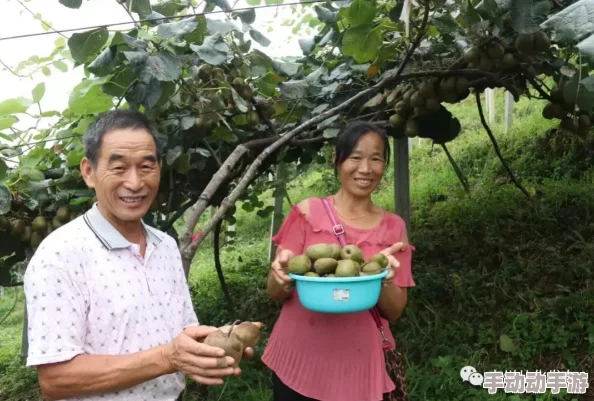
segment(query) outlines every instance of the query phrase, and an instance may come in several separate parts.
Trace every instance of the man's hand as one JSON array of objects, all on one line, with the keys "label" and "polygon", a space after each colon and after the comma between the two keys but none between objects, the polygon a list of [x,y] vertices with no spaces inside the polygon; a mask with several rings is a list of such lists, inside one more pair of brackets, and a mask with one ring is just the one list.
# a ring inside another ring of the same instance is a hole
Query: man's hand
[{"label": "man's hand", "polygon": [[271,272],[273,277],[277,284],[283,288],[285,292],[290,292],[294,284],[293,279],[291,279],[285,271],[285,269],[290,258],[294,256],[293,252],[287,249],[282,249],[277,255],[275,259],[271,265]]},{"label": "man's hand", "polygon": [[386,268],[388,271],[388,275],[384,278],[383,282],[383,286],[387,286],[387,285],[392,283],[395,276],[395,269],[399,268],[400,264],[397,260],[393,255],[394,253],[403,251],[405,248],[405,244],[402,242],[398,242],[389,247],[379,252],[387,256],[388,261],[388,265]]},{"label": "man's hand", "polygon": [[218,385],[223,384],[223,378],[232,375],[237,375],[241,373],[238,368],[233,368],[234,360],[228,356],[226,357],[223,349],[206,345],[201,342],[206,336],[219,329],[215,327],[205,326],[189,327],[174,339],[166,348],[163,356],[172,372],[181,372],[196,382],[207,385]]}]

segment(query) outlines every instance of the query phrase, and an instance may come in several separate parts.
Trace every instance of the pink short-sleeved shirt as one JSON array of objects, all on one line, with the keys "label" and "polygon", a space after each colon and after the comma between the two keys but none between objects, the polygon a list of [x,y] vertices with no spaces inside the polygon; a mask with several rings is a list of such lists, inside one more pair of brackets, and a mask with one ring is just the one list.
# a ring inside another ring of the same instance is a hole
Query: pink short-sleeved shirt
[{"label": "pink short-sleeved shirt", "polygon": [[[154,228],[144,225],[147,241],[145,256],[141,256],[139,245],[130,243],[104,218],[95,204],[88,212],[54,231],[42,242],[28,265],[24,281],[28,319],[28,332],[29,344],[27,365],[32,366],[67,361],[80,354],[107,355],[123,355],[137,352],[168,343],[187,327],[198,325],[182,265],[180,253],[173,238]],[[185,386],[185,376],[179,372],[162,376],[119,392],[74,398],[70,401],[175,401]]]},{"label": "pink short-sleeved shirt", "polygon": [[[288,386],[304,396],[323,401],[381,401],[384,393],[394,390],[394,385],[386,372],[381,336],[369,311],[349,314],[325,314],[307,310],[301,304],[294,290],[290,297],[285,301],[262,358],[263,362]],[[297,206],[292,207],[277,235],[273,239],[280,248],[290,250],[296,254],[302,254],[309,245],[317,243],[339,243],[332,231],[332,224],[320,199],[310,198],[308,216],[304,215]],[[372,229],[360,229],[348,226],[336,215],[337,219],[345,228],[347,242],[357,244],[366,258],[404,239],[406,235],[406,228],[403,219],[394,214],[386,212],[380,224]],[[415,287],[411,271],[411,254],[414,248],[409,245],[405,250],[394,255],[400,263],[400,268],[396,270],[394,284],[401,287]],[[386,335],[391,344],[395,345],[388,321],[382,317],[382,321]]]}]

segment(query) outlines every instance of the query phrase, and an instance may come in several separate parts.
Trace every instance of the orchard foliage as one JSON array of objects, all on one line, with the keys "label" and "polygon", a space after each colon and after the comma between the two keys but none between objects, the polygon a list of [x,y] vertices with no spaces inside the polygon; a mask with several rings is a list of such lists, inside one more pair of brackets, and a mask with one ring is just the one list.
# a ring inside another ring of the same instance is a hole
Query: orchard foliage
[{"label": "orchard foliage", "polygon": [[[119,2],[138,22],[133,30],[113,31],[101,27],[59,38],[50,54],[23,61],[14,72],[22,74],[27,68],[50,76],[52,69],[67,70],[67,59],[86,76],[73,88],[65,111],[43,111],[36,104],[44,97],[45,87],[41,82],[30,97],[0,101],[0,136],[14,145],[2,145],[0,200],[1,257],[0,284],[10,283],[9,267],[24,259],[25,249],[34,249],[46,234],[88,208],[95,196],[83,183],[78,167],[83,154],[81,135],[98,114],[119,106],[142,109],[154,121],[166,144],[160,193],[146,221],[174,234],[171,224],[199,198],[215,173],[240,144],[249,150],[223,175],[224,181],[208,199],[208,205],[220,206],[254,159],[285,133],[349,101],[318,124],[304,128],[296,137],[264,159],[243,195],[244,207],[265,217],[270,211],[253,194],[273,184],[259,177],[281,160],[303,166],[323,159],[322,145],[336,136],[341,125],[353,118],[370,119],[388,127],[388,133],[395,137],[424,137],[442,145],[458,137],[462,127],[444,105],[455,103],[486,88],[505,87],[515,95],[549,99],[542,116],[560,120],[560,128],[581,135],[590,127],[594,100],[594,82],[590,76],[589,56],[594,55],[594,23],[594,1],[545,0],[419,1],[413,3],[409,18],[403,18],[403,1],[360,0],[293,4],[295,33],[305,26],[316,31],[299,39],[302,57],[281,60],[254,48],[254,42],[266,47],[271,41],[254,27],[256,9],[233,10],[226,0],[208,0],[203,11],[194,0]],[[25,112],[39,121],[49,121],[49,128],[20,131],[13,126]],[[353,96],[387,78],[386,84],[369,96],[350,101]],[[58,0],[64,7],[85,7],[81,0]],[[214,10],[225,10],[224,19],[215,19],[207,13]],[[269,4],[259,0],[247,0],[251,6]],[[233,208],[225,217],[233,221]]]}]

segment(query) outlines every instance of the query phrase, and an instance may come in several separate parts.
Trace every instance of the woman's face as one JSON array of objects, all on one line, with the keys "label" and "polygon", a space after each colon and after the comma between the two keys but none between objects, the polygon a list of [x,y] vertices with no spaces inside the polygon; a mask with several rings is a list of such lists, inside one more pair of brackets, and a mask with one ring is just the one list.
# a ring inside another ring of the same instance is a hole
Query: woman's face
[{"label": "woman's face", "polygon": [[366,197],[370,195],[380,182],[384,172],[385,167],[384,150],[384,144],[382,139],[376,132],[370,132],[361,136],[352,152],[342,163],[338,168],[339,175],[343,189],[353,195],[359,197]]}]

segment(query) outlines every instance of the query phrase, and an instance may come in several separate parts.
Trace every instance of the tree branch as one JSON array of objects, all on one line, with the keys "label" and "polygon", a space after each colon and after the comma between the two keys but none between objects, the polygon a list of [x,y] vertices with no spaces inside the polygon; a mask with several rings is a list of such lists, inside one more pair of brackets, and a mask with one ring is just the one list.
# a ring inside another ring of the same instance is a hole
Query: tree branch
[{"label": "tree branch", "polygon": [[217,222],[214,231],[214,237],[213,241],[214,251],[214,258],[215,266],[221,287],[227,306],[232,317],[236,319],[236,314],[232,299],[228,288],[226,284],[224,276],[220,259],[220,233],[223,221],[222,219]]},{"label": "tree branch", "polygon": [[469,183],[463,174],[461,170],[451,155],[445,143],[441,144],[441,145],[449,160],[465,191],[465,192],[469,193],[470,191]]},{"label": "tree branch", "polygon": [[173,225],[186,211],[188,209],[197,201],[198,197],[199,196],[193,196],[183,205],[178,209],[174,215],[165,222],[164,223],[161,228],[162,231],[167,232]]},{"label": "tree branch", "polygon": [[481,122],[487,133],[495,149],[497,155],[507,172],[516,187],[519,188],[529,199],[530,195],[529,192],[522,186],[516,178],[504,159],[499,149],[498,143],[492,133],[492,132],[487,123],[483,112],[480,97],[480,93],[476,91],[475,96],[478,110]]}]

